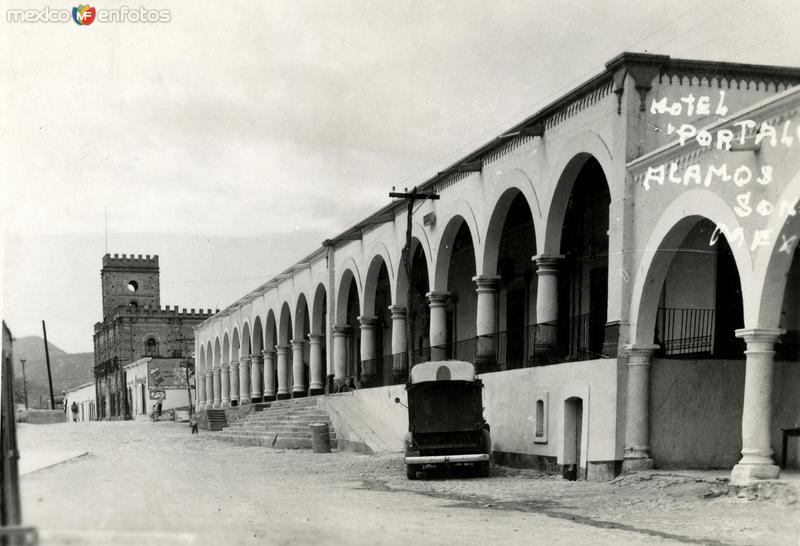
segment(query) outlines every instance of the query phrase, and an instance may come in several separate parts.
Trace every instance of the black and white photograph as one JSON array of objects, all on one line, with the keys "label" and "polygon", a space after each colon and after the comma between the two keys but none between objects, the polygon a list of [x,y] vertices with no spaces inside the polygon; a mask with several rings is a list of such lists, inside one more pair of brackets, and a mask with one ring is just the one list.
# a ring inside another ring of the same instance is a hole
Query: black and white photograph
[{"label": "black and white photograph", "polygon": [[2,320],[0,544],[33,546],[400,545],[800,545],[800,9],[790,0],[555,1],[282,0],[213,2],[0,0],[0,316]]}]

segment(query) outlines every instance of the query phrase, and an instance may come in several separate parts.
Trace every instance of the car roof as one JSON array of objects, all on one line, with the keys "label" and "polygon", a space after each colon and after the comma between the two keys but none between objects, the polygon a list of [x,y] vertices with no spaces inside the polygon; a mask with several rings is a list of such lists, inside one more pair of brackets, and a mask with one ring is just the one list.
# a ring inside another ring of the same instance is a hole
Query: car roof
[{"label": "car roof", "polygon": [[477,381],[474,365],[470,362],[455,360],[443,360],[441,361],[431,361],[418,364],[412,368],[409,382],[412,384],[427,382],[447,380],[454,381]]}]

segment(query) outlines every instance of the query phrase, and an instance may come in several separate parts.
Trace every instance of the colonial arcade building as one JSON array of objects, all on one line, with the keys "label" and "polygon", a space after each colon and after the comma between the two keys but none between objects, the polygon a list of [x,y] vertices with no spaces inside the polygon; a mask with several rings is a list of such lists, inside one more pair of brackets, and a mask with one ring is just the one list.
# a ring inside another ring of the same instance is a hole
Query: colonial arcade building
[{"label": "colonial arcade building", "polygon": [[419,186],[440,199],[418,201],[413,210],[410,279],[401,258],[406,238],[406,200],[393,202],[321,246],[299,262],[196,327],[198,410],[333,392],[344,388],[381,388],[406,381],[409,362],[452,357],[476,362],[483,377],[495,461],[549,468],[575,464],[586,479],[608,479],[623,470],[652,467],[731,468],[737,481],[778,476],[778,464],[797,465],[800,458],[792,445],[785,460],[780,458],[781,431],[800,420],[800,262],[798,258],[800,169],[799,69],[672,59],[666,56],[625,53],[607,63],[604,71]]}]

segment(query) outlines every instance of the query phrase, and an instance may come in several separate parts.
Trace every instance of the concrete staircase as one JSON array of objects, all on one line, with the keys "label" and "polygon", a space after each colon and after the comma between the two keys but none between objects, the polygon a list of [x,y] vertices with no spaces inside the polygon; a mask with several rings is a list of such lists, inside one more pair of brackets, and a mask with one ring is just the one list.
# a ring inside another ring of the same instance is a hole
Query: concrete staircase
[{"label": "concrete staircase", "polygon": [[224,429],[227,425],[227,418],[224,409],[208,409],[207,412],[208,426],[210,431],[220,431]]},{"label": "concrete staircase", "polygon": [[303,398],[275,401],[267,408],[248,415],[242,419],[233,423],[215,436],[221,440],[244,446],[258,446],[288,449],[308,449],[312,447],[311,434],[309,425],[313,423],[327,423],[330,428],[330,440],[332,449],[337,447],[337,437],[327,414],[317,408],[317,397]]}]

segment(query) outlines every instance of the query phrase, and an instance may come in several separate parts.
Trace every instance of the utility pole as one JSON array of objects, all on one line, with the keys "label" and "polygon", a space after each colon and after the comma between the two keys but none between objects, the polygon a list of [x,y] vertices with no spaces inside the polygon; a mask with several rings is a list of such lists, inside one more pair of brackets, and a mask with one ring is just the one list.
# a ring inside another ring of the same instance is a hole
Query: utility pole
[{"label": "utility pole", "polygon": [[28,400],[27,385],[26,378],[25,365],[26,359],[20,359],[23,375],[24,397],[25,401],[25,405],[26,411],[28,408]]},{"label": "utility pole", "polygon": [[407,278],[408,284],[406,303],[407,316],[406,325],[408,373],[416,362],[414,350],[415,344],[415,328],[416,314],[413,307],[415,286],[412,274],[412,258],[411,254],[412,232],[412,220],[414,204],[416,200],[436,200],[441,199],[439,195],[433,193],[419,192],[415,186],[411,191],[399,192],[390,192],[388,197],[404,199],[408,199],[407,208],[407,217],[406,242],[402,252],[402,258]]},{"label": "utility pole", "polygon": [[53,389],[52,376],[51,372],[49,350],[47,338],[46,327],[45,322],[43,319],[42,322],[45,352],[49,386],[50,398],[50,402],[51,410],[55,410],[55,403]]}]

